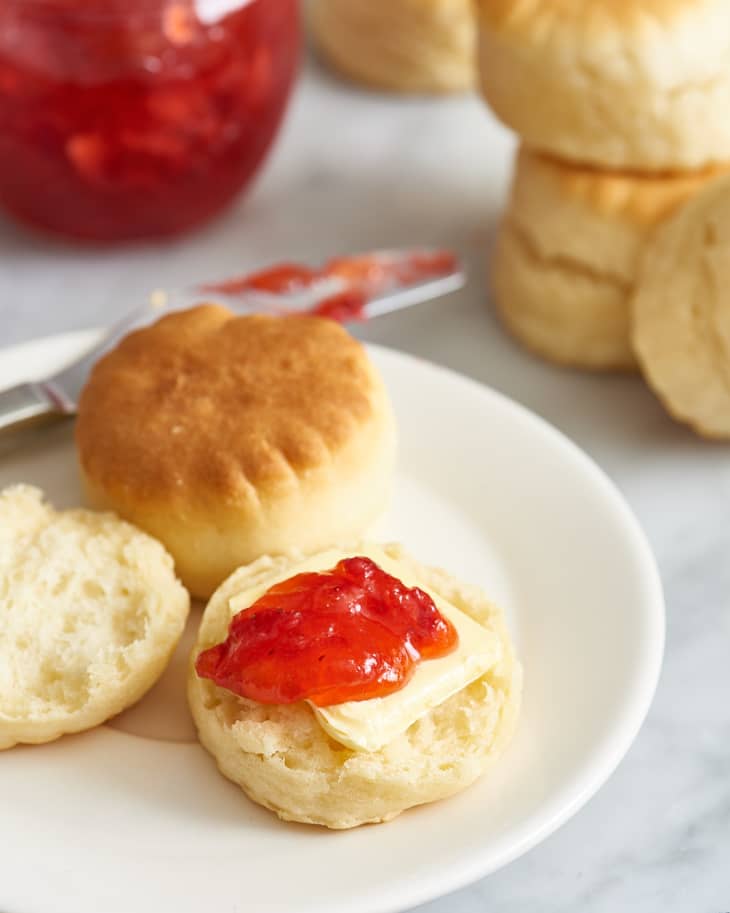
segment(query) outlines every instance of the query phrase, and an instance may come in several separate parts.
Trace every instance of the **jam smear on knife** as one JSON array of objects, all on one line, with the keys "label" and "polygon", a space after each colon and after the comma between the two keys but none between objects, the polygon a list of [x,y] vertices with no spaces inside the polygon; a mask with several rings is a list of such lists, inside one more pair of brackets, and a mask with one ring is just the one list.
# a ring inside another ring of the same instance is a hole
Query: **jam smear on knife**
[{"label": "jam smear on knife", "polygon": [[294,295],[322,288],[323,294],[319,303],[302,312],[328,317],[339,322],[347,322],[364,319],[364,308],[373,297],[419,282],[447,275],[457,268],[458,261],[453,253],[443,250],[410,252],[404,255],[390,252],[334,258],[318,269],[291,262],[281,263],[251,274],[202,285],[200,291],[225,294],[232,296],[255,292],[283,295]]}]

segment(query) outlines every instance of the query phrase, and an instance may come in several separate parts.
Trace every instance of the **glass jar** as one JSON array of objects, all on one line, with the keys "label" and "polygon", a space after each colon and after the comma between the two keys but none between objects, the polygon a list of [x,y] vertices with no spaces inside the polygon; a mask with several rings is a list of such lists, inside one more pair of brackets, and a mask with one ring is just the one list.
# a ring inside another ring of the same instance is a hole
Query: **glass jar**
[{"label": "glass jar", "polygon": [[213,216],[251,179],[266,155],[279,126],[294,79],[299,57],[300,31],[297,0],[0,0],[0,204],[21,221],[50,231],[87,239],[118,240],[170,235],[183,232]]}]

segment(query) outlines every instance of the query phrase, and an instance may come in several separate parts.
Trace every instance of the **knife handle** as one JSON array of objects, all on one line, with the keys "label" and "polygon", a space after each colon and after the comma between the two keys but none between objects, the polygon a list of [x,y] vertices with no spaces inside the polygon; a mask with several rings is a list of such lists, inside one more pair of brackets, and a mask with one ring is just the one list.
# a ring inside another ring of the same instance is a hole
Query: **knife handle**
[{"label": "knife handle", "polygon": [[40,383],[23,383],[0,392],[0,434],[20,431],[60,417],[64,414],[51,393]]}]

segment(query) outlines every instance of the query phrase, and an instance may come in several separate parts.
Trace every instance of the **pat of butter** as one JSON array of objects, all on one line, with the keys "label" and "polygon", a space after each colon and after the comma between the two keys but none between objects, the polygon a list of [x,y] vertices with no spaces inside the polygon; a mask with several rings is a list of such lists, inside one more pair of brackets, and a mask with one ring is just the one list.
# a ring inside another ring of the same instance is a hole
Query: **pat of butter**
[{"label": "pat of butter", "polygon": [[501,654],[501,644],[497,636],[483,627],[408,573],[382,549],[376,546],[365,546],[352,553],[330,550],[287,570],[286,574],[276,579],[268,578],[265,582],[231,598],[229,604],[232,615],[250,606],[276,582],[299,573],[327,571],[339,561],[354,554],[371,558],[387,573],[399,579],[409,587],[419,586],[431,596],[439,610],[456,628],[459,640],[456,650],[443,657],[419,662],[411,679],[403,688],[385,697],[320,707],[310,704],[321,726],[334,739],[349,748],[362,751],[376,751],[389,743],[427,713],[478,678],[499,661]]}]

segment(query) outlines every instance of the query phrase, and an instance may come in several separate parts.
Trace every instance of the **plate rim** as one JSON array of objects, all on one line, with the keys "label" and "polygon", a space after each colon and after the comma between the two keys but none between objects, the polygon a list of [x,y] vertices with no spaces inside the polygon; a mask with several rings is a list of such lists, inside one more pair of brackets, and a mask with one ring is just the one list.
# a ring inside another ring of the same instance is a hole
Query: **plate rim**
[{"label": "plate rim", "polygon": [[[350,908],[365,913],[397,913],[456,891],[504,867],[545,840],[578,812],[610,778],[633,744],[650,709],[661,675],[666,639],[666,609],[661,577],[653,551],[641,524],[618,487],[597,462],[567,435],[544,418],[508,395],[465,374],[425,358],[380,344],[364,343],[367,349],[377,357],[416,364],[466,386],[516,415],[569,453],[602,491],[620,517],[624,529],[631,537],[631,549],[637,556],[645,583],[645,617],[650,626],[651,653],[643,658],[642,674],[636,683],[630,700],[626,701],[610,741],[610,746],[585,764],[582,776],[571,783],[570,801],[563,801],[562,793],[549,800],[549,812],[540,812],[541,825],[535,828],[529,817],[521,828],[522,834],[508,847],[485,855],[478,847],[468,856],[449,866],[448,870],[416,881],[406,876],[387,889],[381,887]],[[9,355],[22,362],[32,353],[44,348],[80,349],[86,340],[90,345],[102,330],[94,327],[41,336],[0,347],[0,356]],[[6,913],[28,913],[17,908]]]}]

